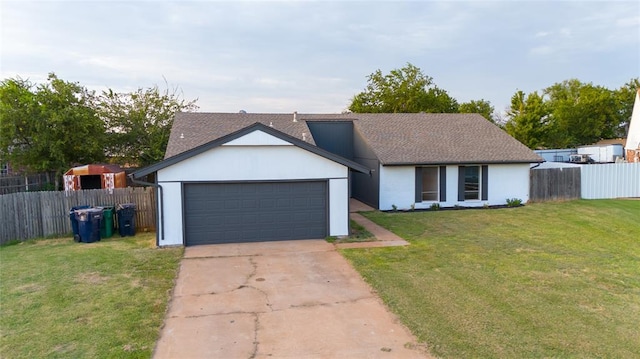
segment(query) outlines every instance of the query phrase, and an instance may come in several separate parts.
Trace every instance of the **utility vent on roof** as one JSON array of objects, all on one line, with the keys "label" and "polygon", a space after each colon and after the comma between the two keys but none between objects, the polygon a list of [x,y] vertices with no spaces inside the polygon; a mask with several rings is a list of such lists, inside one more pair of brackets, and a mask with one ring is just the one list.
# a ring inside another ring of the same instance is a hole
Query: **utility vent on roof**
[{"label": "utility vent on roof", "polygon": [[297,111],[294,111],[293,114],[293,122],[297,122]]},{"label": "utility vent on roof", "polygon": [[184,139],[185,138],[183,133],[180,134],[180,139]]}]

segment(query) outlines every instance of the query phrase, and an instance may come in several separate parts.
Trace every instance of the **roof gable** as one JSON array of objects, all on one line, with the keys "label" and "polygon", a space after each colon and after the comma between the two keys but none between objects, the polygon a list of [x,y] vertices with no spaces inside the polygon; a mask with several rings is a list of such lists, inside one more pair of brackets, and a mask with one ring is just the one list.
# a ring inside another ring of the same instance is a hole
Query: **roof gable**
[{"label": "roof gable", "polygon": [[[288,145],[293,145],[343,165],[359,172],[365,173],[369,174],[369,169],[359,164],[326,151],[320,148],[297,139],[264,124],[257,122],[239,130],[175,155],[157,163],[146,167],[132,173],[134,177],[139,178],[167,167],[220,146],[227,145],[240,145],[243,141],[242,139],[246,136],[260,139],[264,141],[266,138],[259,135],[255,136],[255,132],[261,132],[274,137],[278,140],[283,141]],[[271,145],[276,145],[278,141],[270,141]],[[251,140],[244,143],[249,144]]]}]

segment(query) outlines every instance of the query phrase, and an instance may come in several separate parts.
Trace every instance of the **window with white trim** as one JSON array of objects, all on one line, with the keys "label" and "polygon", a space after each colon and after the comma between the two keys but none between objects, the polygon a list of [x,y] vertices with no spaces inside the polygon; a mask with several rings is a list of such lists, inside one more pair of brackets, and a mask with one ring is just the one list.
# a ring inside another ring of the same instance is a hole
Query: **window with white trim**
[{"label": "window with white trim", "polygon": [[481,166],[465,166],[464,171],[464,200],[480,200],[481,188]]}]

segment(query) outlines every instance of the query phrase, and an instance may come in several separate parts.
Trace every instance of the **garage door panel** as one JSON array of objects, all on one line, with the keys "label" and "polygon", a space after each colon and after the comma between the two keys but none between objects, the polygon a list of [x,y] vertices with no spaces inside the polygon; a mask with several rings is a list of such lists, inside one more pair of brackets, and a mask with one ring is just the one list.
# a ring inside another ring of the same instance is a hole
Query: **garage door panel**
[{"label": "garage door panel", "polygon": [[197,183],[184,185],[185,226],[186,245],[214,243],[250,242],[280,240],[322,238],[327,235],[327,182],[271,182],[267,183]]}]

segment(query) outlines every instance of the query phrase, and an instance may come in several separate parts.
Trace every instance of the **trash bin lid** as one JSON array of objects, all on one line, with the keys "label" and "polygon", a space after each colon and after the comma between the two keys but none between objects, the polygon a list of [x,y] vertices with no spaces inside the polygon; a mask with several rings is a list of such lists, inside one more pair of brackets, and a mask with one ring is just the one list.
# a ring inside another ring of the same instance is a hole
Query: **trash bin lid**
[{"label": "trash bin lid", "polygon": [[136,207],[135,203],[122,203],[124,204],[119,204],[117,205],[117,209],[123,209],[132,208],[136,208]]}]

